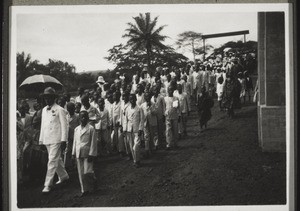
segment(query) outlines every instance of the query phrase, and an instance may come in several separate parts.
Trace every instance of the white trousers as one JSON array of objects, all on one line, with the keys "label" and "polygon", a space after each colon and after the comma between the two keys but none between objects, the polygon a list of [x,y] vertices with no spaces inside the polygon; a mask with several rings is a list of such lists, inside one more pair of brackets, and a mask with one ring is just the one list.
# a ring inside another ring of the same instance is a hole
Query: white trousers
[{"label": "white trousers", "polygon": [[89,173],[94,174],[93,163],[94,162],[88,162],[88,159],[86,158],[77,158],[77,163],[78,175],[81,188],[81,192],[89,191],[90,190],[86,187],[87,185],[83,180],[85,174]]},{"label": "white trousers", "polygon": [[140,136],[139,138],[138,133],[128,132],[127,133],[127,141],[128,141],[131,152],[132,153],[133,161],[136,162],[140,161]]},{"label": "white trousers", "polygon": [[149,126],[148,124],[148,126],[144,128],[144,135],[145,145],[145,149],[146,151],[151,150],[153,150],[154,146],[158,146],[158,141],[157,126]]},{"label": "white trousers", "polygon": [[46,176],[44,186],[46,186],[48,187],[53,185],[53,181],[55,173],[57,173],[59,179],[62,180],[63,180],[69,177],[68,174],[65,169],[63,161],[61,157],[61,144],[59,143],[57,144],[53,144],[45,145],[47,149],[48,153],[48,163]]},{"label": "white trousers", "polygon": [[112,132],[111,134],[112,146],[117,146],[119,152],[123,152],[125,151],[124,147],[125,149],[124,143],[123,136],[120,130],[120,127],[114,127]]},{"label": "white trousers", "polygon": [[132,153],[131,150],[128,138],[127,132],[123,132],[122,136],[123,136],[125,150],[127,155],[131,154]]}]

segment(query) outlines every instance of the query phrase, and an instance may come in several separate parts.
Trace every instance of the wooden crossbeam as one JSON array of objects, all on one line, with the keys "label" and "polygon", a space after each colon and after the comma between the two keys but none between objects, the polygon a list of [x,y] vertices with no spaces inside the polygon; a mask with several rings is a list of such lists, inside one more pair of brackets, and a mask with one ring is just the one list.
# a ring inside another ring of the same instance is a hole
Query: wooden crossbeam
[{"label": "wooden crossbeam", "polygon": [[243,30],[245,31],[240,31],[230,32],[222,33],[212,34],[202,35],[202,37],[203,39],[214,38],[229,36],[243,35],[248,34],[249,34],[249,30]]}]

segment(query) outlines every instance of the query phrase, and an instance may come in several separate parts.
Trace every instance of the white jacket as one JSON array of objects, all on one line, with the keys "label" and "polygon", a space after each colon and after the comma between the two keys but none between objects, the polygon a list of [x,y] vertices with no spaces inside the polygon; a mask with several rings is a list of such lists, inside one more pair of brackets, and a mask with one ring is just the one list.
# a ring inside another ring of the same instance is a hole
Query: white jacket
[{"label": "white jacket", "polygon": [[86,158],[89,156],[97,156],[97,138],[96,133],[94,127],[89,124],[87,124],[83,129],[81,125],[80,125],[75,128],[74,135],[73,147],[72,151],[72,155],[75,155],[76,158]]},{"label": "white jacket", "polygon": [[136,133],[140,130],[143,130],[144,128],[144,117],[142,109],[137,105],[133,109],[130,104],[126,110],[126,126],[124,131]]},{"label": "white jacket", "polygon": [[42,111],[41,128],[40,136],[39,140],[39,144],[44,145],[61,143],[62,142],[66,142],[68,139],[68,129],[67,114],[66,110],[61,107],[55,103],[54,103],[50,110],[46,110],[48,106],[44,107]]}]

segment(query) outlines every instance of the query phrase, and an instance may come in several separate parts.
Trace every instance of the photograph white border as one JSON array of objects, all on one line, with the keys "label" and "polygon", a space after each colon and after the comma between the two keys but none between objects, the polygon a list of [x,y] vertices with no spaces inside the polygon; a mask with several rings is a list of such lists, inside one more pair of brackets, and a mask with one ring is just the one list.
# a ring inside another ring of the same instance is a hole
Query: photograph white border
[{"label": "photograph white border", "polygon": [[[283,11],[285,14],[285,30],[286,80],[286,139],[287,143],[286,154],[287,186],[286,191],[287,201],[287,205],[268,205],[258,206],[254,205],[242,206],[201,206],[157,207],[142,207],[142,209],[151,210],[149,209],[178,210],[196,210],[213,211],[217,210],[234,211],[263,210],[282,211],[291,210],[294,206],[294,134],[294,104],[293,61],[293,11],[290,4],[286,3],[252,4],[162,4],[120,5],[76,5],[72,6],[68,5],[56,6],[12,6],[10,9],[10,23],[9,80],[9,160],[9,174],[10,210],[20,210],[17,207],[17,200],[16,147],[16,85],[16,72],[17,18],[17,14],[39,14],[50,13],[55,14],[78,13],[82,14],[99,13],[113,13],[136,12],[176,13],[199,12],[204,13],[255,12],[262,12]],[[32,210],[80,210],[111,210],[112,208],[106,207],[86,207],[84,208],[22,208],[21,210],[27,211]],[[113,208],[119,210],[128,209],[140,210],[140,207],[122,207],[118,208]]]}]

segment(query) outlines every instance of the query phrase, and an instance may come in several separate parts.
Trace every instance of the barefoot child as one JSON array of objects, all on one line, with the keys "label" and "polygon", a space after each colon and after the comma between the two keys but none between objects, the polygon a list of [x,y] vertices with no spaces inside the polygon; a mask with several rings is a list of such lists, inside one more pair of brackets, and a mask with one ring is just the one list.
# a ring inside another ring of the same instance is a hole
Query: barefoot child
[{"label": "barefoot child", "polygon": [[80,120],[81,124],[75,128],[72,155],[77,161],[77,165],[79,180],[81,187],[82,196],[83,196],[90,192],[94,189],[94,185],[96,180],[93,167],[93,160],[97,155],[97,141],[96,133],[94,127],[88,124],[89,118],[87,111],[80,111]]}]

